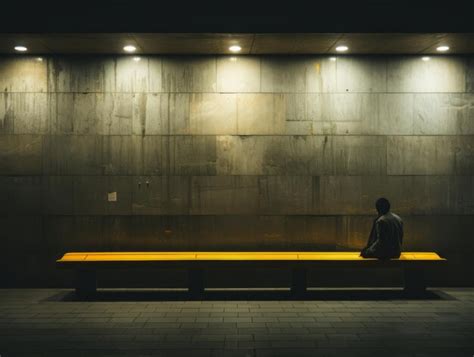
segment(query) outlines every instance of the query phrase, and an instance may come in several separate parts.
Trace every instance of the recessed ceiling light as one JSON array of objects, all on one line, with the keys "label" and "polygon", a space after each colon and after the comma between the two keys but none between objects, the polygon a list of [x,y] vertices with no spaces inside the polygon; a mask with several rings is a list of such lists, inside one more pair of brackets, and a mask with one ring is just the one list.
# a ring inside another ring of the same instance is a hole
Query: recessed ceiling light
[{"label": "recessed ceiling light", "polygon": [[14,47],[14,48],[16,51],[23,52],[27,51],[27,47],[19,45],[17,46]]},{"label": "recessed ceiling light", "polygon": [[436,50],[440,52],[445,52],[449,50],[450,48],[449,46],[443,45],[436,48]]},{"label": "recessed ceiling light", "polygon": [[240,47],[242,46],[237,45],[233,45],[229,47],[229,50],[232,52],[240,52],[242,48]]},{"label": "recessed ceiling light", "polygon": [[332,61],[336,61],[336,57],[330,57],[329,60]]},{"label": "recessed ceiling light", "polygon": [[134,52],[136,51],[136,47],[132,45],[127,45],[123,47],[123,50],[127,52]]},{"label": "recessed ceiling light", "polygon": [[425,56],[421,58],[423,61],[429,61],[431,58],[427,56]]},{"label": "recessed ceiling light", "polygon": [[133,57],[133,59],[136,63],[137,62],[141,60],[141,57],[135,56],[137,57]]},{"label": "recessed ceiling light", "polygon": [[340,52],[344,52],[348,50],[349,49],[348,46],[343,45],[339,45],[341,46],[337,46],[336,49],[335,47],[336,51]]}]

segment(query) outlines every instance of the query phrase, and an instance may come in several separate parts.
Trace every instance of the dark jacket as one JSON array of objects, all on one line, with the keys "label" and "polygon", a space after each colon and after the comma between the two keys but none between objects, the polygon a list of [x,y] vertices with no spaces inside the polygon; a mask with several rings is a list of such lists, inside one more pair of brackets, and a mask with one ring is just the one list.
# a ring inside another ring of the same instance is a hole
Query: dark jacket
[{"label": "dark jacket", "polygon": [[400,256],[403,239],[403,223],[400,217],[393,213],[389,212],[384,215],[380,216],[376,219],[374,221],[367,245],[362,251],[361,254],[364,258],[377,258],[382,259],[397,258]]}]

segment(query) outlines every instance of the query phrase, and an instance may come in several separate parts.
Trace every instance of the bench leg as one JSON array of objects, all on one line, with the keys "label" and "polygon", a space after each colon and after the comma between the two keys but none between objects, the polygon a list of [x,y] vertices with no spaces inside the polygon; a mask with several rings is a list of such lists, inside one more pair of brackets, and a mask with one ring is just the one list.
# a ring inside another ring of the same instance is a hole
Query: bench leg
[{"label": "bench leg", "polygon": [[292,271],[292,278],[291,293],[294,295],[302,295],[306,292],[307,284],[307,269],[303,267],[299,267],[297,268],[293,268]]},{"label": "bench leg", "polygon": [[411,295],[420,295],[424,293],[426,289],[426,283],[423,268],[419,267],[404,267],[404,278],[405,286],[404,291]]},{"label": "bench leg", "polygon": [[202,295],[204,291],[204,270],[202,269],[189,269],[188,272],[188,287],[190,295],[194,297],[198,297]]},{"label": "bench leg", "polygon": [[97,286],[97,278],[95,270],[78,270],[76,278],[76,295],[82,299],[92,297],[95,295]]}]

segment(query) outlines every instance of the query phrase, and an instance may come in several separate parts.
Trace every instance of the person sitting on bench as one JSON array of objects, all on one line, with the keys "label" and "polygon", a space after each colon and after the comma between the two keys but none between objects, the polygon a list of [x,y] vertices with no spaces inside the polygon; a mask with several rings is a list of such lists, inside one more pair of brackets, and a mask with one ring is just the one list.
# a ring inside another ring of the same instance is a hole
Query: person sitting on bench
[{"label": "person sitting on bench", "polygon": [[390,211],[390,202],[385,198],[379,198],[375,204],[376,209],[378,213],[378,217],[374,220],[367,244],[365,248],[363,248],[360,255],[365,258],[375,258],[382,259],[399,258],[401,253],[401,249],[403,237],[403,223],[400,217]]}]

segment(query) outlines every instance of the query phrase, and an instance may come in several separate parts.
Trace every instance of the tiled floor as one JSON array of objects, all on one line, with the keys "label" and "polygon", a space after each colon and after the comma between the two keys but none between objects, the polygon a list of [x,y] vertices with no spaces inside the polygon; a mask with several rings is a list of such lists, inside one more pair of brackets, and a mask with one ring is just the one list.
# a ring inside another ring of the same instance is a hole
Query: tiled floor
[{"label": "tiled floor", "polygon": [[17,356],[124,356],[315,356],[474,356],[474,289],[437,289],[423,299],[407,299],[398,293],[377,290],[365,291],[317,291],[308,300],[293,300],[272,294],[247,296],[224,293],[209,296],[203,301],[188,301],[183,295],[162,293],[125,293],[118,291],[108,292],[95,301],[79,302],[67,290],[17,289],[0,289],[0,357]]}]

